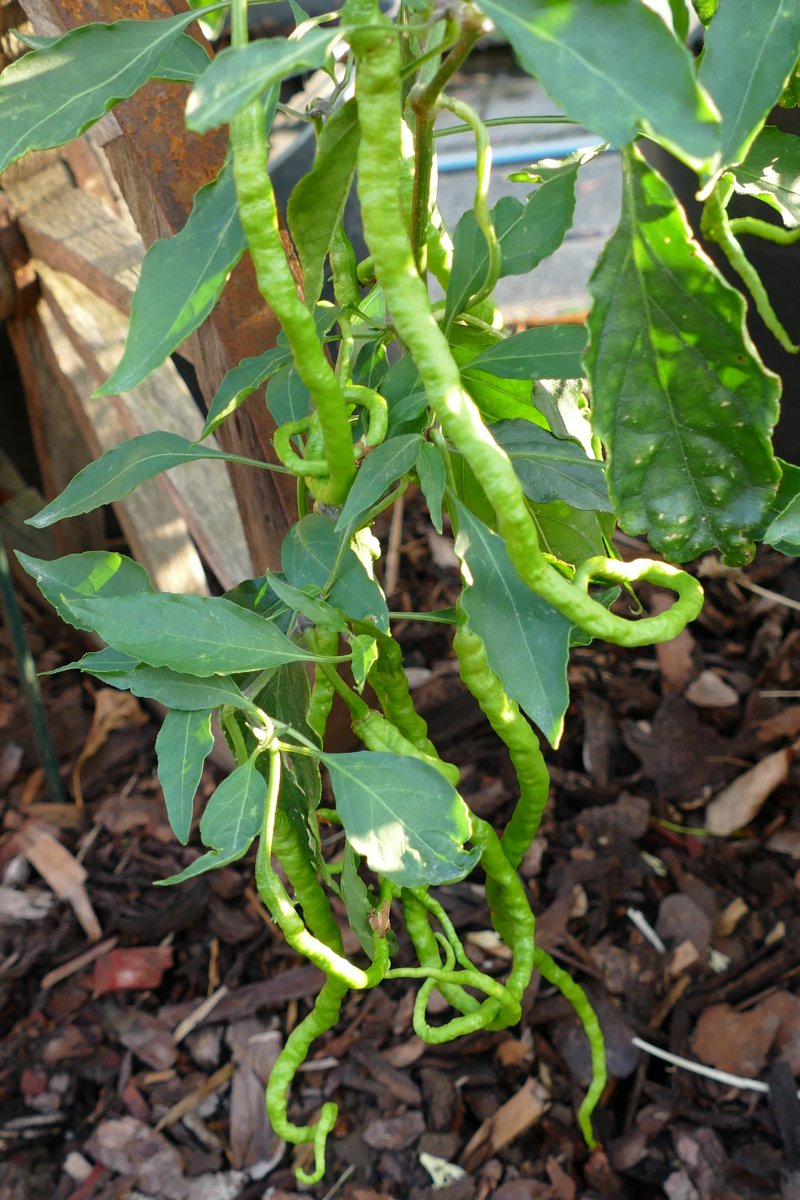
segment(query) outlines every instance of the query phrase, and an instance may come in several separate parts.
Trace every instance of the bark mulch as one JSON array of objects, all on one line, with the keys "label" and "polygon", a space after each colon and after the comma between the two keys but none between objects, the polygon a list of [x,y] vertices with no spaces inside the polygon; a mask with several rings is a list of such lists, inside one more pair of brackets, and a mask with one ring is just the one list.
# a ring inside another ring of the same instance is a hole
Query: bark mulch
[{"label": "bark mulch", "polygon": [[[554,787],[542,830],[520,869],[536,911],[538,939],[588,990],[605,1029],[610,1080],[595,1122],[601,1148],[589,1155],[576,1132],[575,1109],[590,1075],[586,1042],[567,1004],[537,977],[528,989],[521,1027],[426,1049],[411,1032],[412,993],[400,982],[348,999],[339,1026],[316,1047],[293,1092],[292,1117],[304,1122],[330,1097],[341,1103],[325,1184],[298,1194],[346,1200],[589,1200],[800,1198],[800,916],[800,814],[794,746],[800,735],[800,573],[795,562],[770,553],[742,576],[701,561],[709,601],[693,632],[654,650],[626,651],[598,644],[574,650],[569,670],[573,694],[561,749],[549,753]],[[0,634],[0,1200],[104,1200],[149,1196],[174,1200],[288,1200],[297,1195],[292,1153],[272,1134],[263,1112],[263,1084],[287,1031],[304,1015],[320,978],[281,943],[253,890],[251,859],[174,889],[154,889],[151,882],[181,868],[195,852],[178,847],[166,823],[153,763],[158,720],[131,697],[67,675],[52,676],[43,686],[70,802],[61,807],[46,801],[5,632]],[[463,793],[481,816],[502,824],[514,800],[510,766],[455,671],[446,627],[410,621],[399,628],[413,685],[440,750],[462,767]],[[395,609],[436,608],[453,603],[457,579],[449,543],[432,534],[412,500],[399,544]],[[441,898],[480,968],[502,976],[507,959],[491,928],[480,879],[442,889]],[[24,601],[28,636],[41,672],[71,660],[83,649],[74,635],[30,599]],[[695,1075],[642,1050],[641,1043],[767,1086],[757,1091]],[[200,787],[207,798],[223,772],[210,762]]]}]

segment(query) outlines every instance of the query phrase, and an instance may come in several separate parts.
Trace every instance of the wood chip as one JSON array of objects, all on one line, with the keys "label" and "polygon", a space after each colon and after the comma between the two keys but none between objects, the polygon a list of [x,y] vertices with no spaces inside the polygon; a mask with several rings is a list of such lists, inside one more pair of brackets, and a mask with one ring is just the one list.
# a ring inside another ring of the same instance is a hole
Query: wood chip
[{"label": "wood chip", "polygon": [[722,708],[735,706],[739,701],[739,694],[713,670],[703,670],[698,677],[689,684],[685,691],[686,699],[696,707],[705,708]]},{"label": "wood chip", "polygon": [[757,815],[771,793],[786,780],[793,758],[792,749],[785,748],[771,754],[735,780],[712,800],[706,810],[706,827],[711,833],[721,836],[727,836],[743,828]]},{"label": "wood chip", "polygon": [[157,1132],[170,1126],[179,1120],[187,1113],[194,1111],[206,1097],[211,1095],[225,1085],[235,1072],[236,1064],[229,1061],[210,1076],[197,1088],[184,1097],[170,1109],[159,1121],[155,1127]]},{"label": "wood chip", "polygon": [[716,920],[714,930],[716,937],[729,937],[735,930],[739,923],[748,912],[748,907],[743,898],[737,895],[723,911]]},{"label": "wood chip", "polygon": [[102,931],[84,886],[88,874],[79,862],[56,839],[44,826],[28,822],[16,833],[16,841],[20,851],[45,880],[56,895],[70,903],[80,924],[89,939],[93,941],[101,939]]},{"label": "wood chip", "polygon": [[469,1170],[478,1165],[480,1161],[499,1150],[539,1121],[550,1106],[549,1094],[542,1084],[532,1078],[528,1078],[518,1092],[482,1123],[463,1151],[460,1162]]},{"label": "wood chip", "polygon": [[41,986],[43,990],[48,990],[65,979],[89,966],[100,956],[113,950],[117,943],[117,937],[112,937],[94,945],[76,957],[47,973],[42,979]]}]

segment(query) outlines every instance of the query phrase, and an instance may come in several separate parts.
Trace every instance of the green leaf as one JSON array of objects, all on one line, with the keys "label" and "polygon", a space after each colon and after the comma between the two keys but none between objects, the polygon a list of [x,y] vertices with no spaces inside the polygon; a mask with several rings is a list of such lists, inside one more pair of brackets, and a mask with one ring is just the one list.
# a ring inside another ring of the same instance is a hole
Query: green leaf
[{"label": "green leaf", "polygon": [[194,809],[194,798],[201,779],[205,761],[213,746],[214,739],[211,730],[211,711],[174,710],[167,713],[156,740],[157,769],[171,828],[180,842],[185,845],[188,841]]},{"label": "green leaf", "polygon": [[[156,81],[194,83],[208,66],[211,60],[203,46],[188,34],[180,34],[168,48],[149,78]],[[65,35],[42,36],[15,30],[15,37],[26,46],[38,50],[49,49]],[[190,8],[198,6],[190,4]]]},{"label": "green leaf", "polygon": [[763,541],[772,546],[783,554],[793,557],[800,557],[800,496],[795,496],[782,512],[771,522],[763,536]]},{"label": "green leaf", "polygon": [[351,648],[352,652],[351,667],[357,691],[362,692],[367,679],[368,673],[378,660],[378,651],[376,639],[366,634],[360,634],[352,639]]},{"label": "green leaf", "polygon": [[244,856],[261,830],[264,819],[267,790],[266,780],[258,770],[254,757],[231,773],[212,794],[200,821],[200,833],[204,845],[213,848],[178,874],[157,882],[161,887],[180,883],[207,871],[231,864]]},{"label": "green leaf", "polygon": [[554,501],[546,504],[532,504],[531,508],[536,521],[543,549],[557,558],[576,567],[590,557],[609,554],[610,543],[615,527],[615,521],[612,515],[577,509],[562,501]]},{"label": "green leaf", "polygon": [[251,612],[257,613],[267,620],[275,623],[284,633],[288,633],[293,619],[293,613],[277,595],[270,584],[276,576],[275,572],[252,579],[245,580],[224,593],[224,598]]},{"label": "green leaf", "polygon": [[332,605],[351,619],[374,622],[382,632],[388,632],[389,622],[386,602],[380,587],[369,575],[355,553],[335,531],[333,523],[323,515],[312,512],[289,530],[282,547],[282,565],[289,582],[299,588],[314,587],[321,590],[327,589],[327,597]]},{"label": "green leaf", "polygon": [[533,392],[533,404],[545,419],[552,433],[560,439],[570,439],[582,446],[587,455],[592,454],[592,433],[588,405],[582,391],[582,384],[580,380],[544,379],[535,381]]},{"label": "green leaf", "polygon": [[800,8],[795,0],[759,0],[757,13],[749,0],[722,0],[705,35],[705,47],[699,70],[699,81],[711,95],[722,117],[721,144],[717,162],[720,170],[742,162],[768,113],[776,103],[800,56]]},{"label": "green leaf", "polygon": [[[280,806],[288,815],[297,830],[313,850],[318,853],[316,823],[310,819],[320,803],[322,789],[320,764],[317,758],[303,754],[282,754]],[[273,718],[288,725],[316,745],[320,744],[319,738],[306,722],[310,694],[310,684],[307,671],[303,663],[288,663],[273,672],[262,691],[255,698],[258,706]]]},{"label": "green leaf", "polygon": [[505,419],[522,419],[529,420],[544,426],[544,419],[531,402],[533,389],[530,380],[503,379],[486,371],[474,370],[472,364],[478,356],[498,343],[499,337],[491,333],[456,324],[450,332],[451,352],[462,373],[463,386],[477,405],[483,417],[489,422]]},{"label": "green leaf", "polygon": [[501,538],[492,532],[459,501],[455,501],[459,527],[455,545],[456,553],[465,565],[465,587],[460,600],[471,626],[484,642],[489,663],[501,680],[506,691],[539,727],[553,746],[557,746],[563,731],[563,722],[568,702],[567,669],[570,622],[529,589],[517,575]]},{"label": "green leaf", "polygon": [[287,214],[288,225],[299,256],[303,272],[304,296],[307,304],[315,304],[322,290],[324,262],[330,249],[336,227],[341,220],[354,175],[360,136],[356,100],[351,99],[332,114],[323,125],[318,138],[314,162],[311,169],[296,185],[288,201]]},{"label": "green leaf", "polygon": [[612,512],[608,497],[603,464],[587,457],[583,449],[571,441],[557,439],[554,435],[527,421],[503,421],[492,426],[492,433],[496,441],[507,453],[528,498],[539,503],[561,500],[578,509]]},{"label": "green leaf", "polygon": [[73,601],[70,605],[78,619],[86,622],[104,641],[154,667],[164,667],[201,677],[266,669],[290,661],[306,661],[316,657],[289,641],[275,625],[221,597],[153,593],[111,599],[97,598]]},{"label": "green leaf", "polygon": [[276,347],[258,356],[246,358],[225,374],[209,408],[203,432],[198,440],[202,441],[211,434],[241,406],[265,381],[269,379],[279,370],[292,360],[290,351]]},{"label": "green leaf", "polygon": [[274,373],[267,387],[267,406],[277,426],[299,420],[308,415],[311,407],[310,392],[299,376],[294,365],[289,364],[282,367]]},{"label": "green leaf", "polygon": [[446,480],[446,469],[441,453],[431,442],[423,441],[419,448],[416,466],[419,483],[427,504],[432,524],[438,533],[442,534],[442,502]]},{"label": "green leaf", "polygon": [[35,50],[7,66],[0,77],[0,172],[29,151],[63,145],[81,134],[121,100],[133,95],[151,76],[158,75],[158,66],[172,45],[196,17],[191,11],[158,21],[121,20],[112,24],[89,24],[70,31],[40,50]]},{"label": "green leaf", "polygon": [[405,355],[389,367],[380,385],[380,391],[387,401],[389,412],[389,433],[394,436],[409,425],[420,423],[419,419],[427,407],[427,398],[417,369],[410,355]]},{"label": "green leaf", "polygon": [[[502,197],[490,211],[502,253],[501,276],[526,274],[558,249],[572,223],[575,204],[575,187],[579,165],[588,158],[586,152],[579,152],[583,157],[574,159],[545,182],[523,202],[512,196]],[[472,211],[468,210],[459,221],[454,234],[453,264],[446,299],[446,320],[456,316],[485,280],[488,268],[488,246]],[[531,175],[531,182],[537,181],[538,175]]]},{"label": "green leaf", "polygon": [[630,534],[647,534],[651,544],[674,561],[685,561],[717,545],[734,564],[749,560],[750,539],[774,493],[779,474],[768,436],[777,417],[778,379],[763,368],[744,326],[745,306],[741,293],[729,286],[692,237],[685,217],[669,187],[635,150],[625,156],[621,221],[605,250],[589,285],[594,299],[589,325],[591,339],[586,359],[592,390],[593,425],[608,451],[607,482],[622,527]]},{"label": "green leaf", "polygon": [[332,605],[311,596],[305,591],[290,584],[279,575],[268,573],[266,578],[273,593],[294,613],[300,613],[318,627],[344,633],[348,632],[348,628],[340,613]]},{"label": "green leaf", "polygon": [[315,28],[298,41],[276,38],[261,39],[242,47],[231,47],[221,51],[190,93],[186,110],[186,127],[197,133],[205,133],[216,127],[229,122],[242,108],[289,75],[303,69],[321,67],[331,44],[339,34],[337,30]]},{"label": "green leaf", "polygon": [[16,555],[22,567],[36,582],[40,592],[63,620],[72,625],[78,624],[69,604],[71,600],[100,595],[106,598],[154,591],[153,586],[145,569],[130,558],[113,552],[92,551],[68,556],[52,561],[37,559],[18,551]]},{"label": "green leaf", "polygon": [[[680,45],[658,15],[638,0],[482,0],[481,8],[508,37],[523,68],[535,77],[567,116],[599,134],[614,146],[624,146],[643,130],[652,131],[656,138],[692,167],[700,168],[716,151],[718,144],[717,114],[704,92],[697,84],[690,54]],[[754,25],[751,11],[742,20]]]},{"label": "green leaf", "polygon": [[214,308],[231,272],[243,254],[246,242],[239,218],[232,167],[229,161],[217,177],[196,193],[191,213],[182,229],[172,237],[154,241],[145,255],[137,288],[132,300],[131,316],[124,352],[118,365],[96,394],[109,396],[132,390],[167,359],[203,322]]},{"label": "green leaf", "polygon": [[137,659],[111,647],[107,647],[100,651],[88,653],[78,661],[59,668],[53,674],[72,669],[79,669],[95,675],[108,685],[123,690],[130,690],[135,696],[155,700],[170,709],[198,710],[216,708],[224,705],[258,715],[253,702],[245,697],[233,680],[225,677],[213,678],[201,678],[167,669],[139,665]]},{"label": "green leaf", "polygon": [[337,807],[350,843],[356,851],[364,856],[370,869],[400,886],[419,887],[455,882],[465,877],[478,861],[479,850],[466,851],[464,845],[470,835],[469,811],[458,793],[436,769],[422,761],[385,752],[358,752],[325,756]]},{"label": "green leaf", "polygon": [[[221,11],[206,15],[206,17],[197,21],[204,36],[210,41],[216,40],[224,30],[228,14],[227,6]],[[204,7],[204,0],[187,0],[189,8],[195,10]]]},{"label": "green leaf", "polygon": [[786,227],[793,229],[800,225],[800,137],[782,131],[772,126],[765,126],[753,142],[745,159],[733,172],[735,188],[738,193],[756,197],[779,212]]},{"label": "green leaf", "polygon": [[386,347],[381,341],[372,340],[363,344],[356,357],[353,367],[353,383],[374,389],[379,389],[389,369]]},{"label": "green leaf", "polygon": [[379,501],[391,486],[411,470],[415,463],[422,439],[419,434],[413,433],[394,437],[378,446],[362,462],[335,527],[337,532],[346,537],[354,532],[375,503]]},{"label": "green leaf", "polygon": [[371,959],[374,954],[373,937],[370,918],[373,909],[368,888],[358,873],[358,859],[350,843],[346,841],[340,878],[341,892],[347,914],[348,922],[355,933],[364,952]]},{"label": "green leaf", "polygon": [[507,379],[524,380],[548,378],[578,378],[582,377],[581,357],[586,345],[586,329],[581,325],[561,324],[530,328],[493,344],[470,363],[470,370],[478,370]]},{"label": "green leaf", "polygon": [[37,528],[43,528],[65,519],[123,499],[140,484],[164,471],[188,462],[209,459],[259,466],[264,465],[243,457],[227,454],[213,448],[193,443],[177,434],[165,432],[152,432],[135,437],[108,450],[99,459],[85,467],[75,475],[62,493],[26,522]]}]

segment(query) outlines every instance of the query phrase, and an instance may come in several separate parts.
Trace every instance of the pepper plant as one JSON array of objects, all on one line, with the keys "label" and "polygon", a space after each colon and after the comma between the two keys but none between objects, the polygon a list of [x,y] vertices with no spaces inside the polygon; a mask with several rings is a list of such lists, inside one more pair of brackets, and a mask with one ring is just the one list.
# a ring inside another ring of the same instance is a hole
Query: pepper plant
[{"label": "pepper plant", "polygon": [[[283,327],[277,345],[233,367],[210,402],[203,436],[194,444],[167,432],[132,438],[87,467],[31,523],[41,527],[123,497],[144,480],[193,459],[231,460],[205,440],[244,403],[267,403],[276,424],[273,461],[250,465],[296,476],[298,515],[282,546],[282,568],[216,597],[156,594],[143,568],[122,555],[98,551],[47,562],[19,557],[61,616],[107,643],[72,666],[169,709],[157,740],[159,775],[174,834],[186,845],[215,711],[238,765],[207,801],[198,828],[204,848],[168,886],[241,859],[256,842],[255,877],[262,900],[290,946],[324,972],[325,983],[311,1011],[290,1034],[267,1087],[268,1114],[278,1135],[315,1149],[305,1183],[321,1179],[337,1106],[326,1102],[309,1126],[288,1117],[290,1083],[314,1039],[334,1025],[347,992],[399,978],[417,982],[413,1029],[430,1044],[515,1024],[534,968],[572,1001],[591,1044],[594,1079],[577,1115],[587,1144],[606,1076],[602,1032],[582,989],[535,944],[533,913],[516,870],[542,819],[549,783],[539,737],[558,745],[566,706],[569,645],[597,638],[628,648],[673,639],[702,609],[701,585],[678,565],[716,548],[734,566],[748,562],[758,540],[800,554],[800,469],[775,459],[771,445],[781,382],[763,366],[747,332],[747,305],[755,305],[776,337],[793,350],[740,239],[795,240],[800,228],[800,140],[764,122],[775,105],[798,103],[799,0],[696,0],[706,42],[697,62],[685,47],[690,8],[681,0],[654,9],[639,0],[400,0],[387,15],[377,0],[346,0],[342,13],[309,19],[296,2],[292,35],[249,41],[247,0],[229,0],[160,20],[84,26],[56,39],[28,38],[31,50],[0,77],[0,169],[29,151],[64,144],[153,78],[190,84],[185,121],[197,134],[227,125],[230,155],[218,176],[199,191],[183,231],[152,246],[144,259],[125,350],[101,395],[133,389],[208,316],[241,254],[251,255],[261,293]],[[512,757],[520,793],[507,827],[499,831],[473,814],[458,791],[459,769],[442,760],[410,693],[391,613],[372,566],[380,550],[371,525],[414,481],[438,530],[448,517],[464,579],[456,609],[416,615],[451,624],[462,678]],[[568,119],[596,133],[597,147],[514,174],[521,193],[488,206],[492,131],[450,90],[452,78],[493,24]],[[573,217],[576,183],[587,160],[612,148],[622,153],[622,214],[591,279],[592,306],[586,327],[555,324],[509,333],[493,298],[498,279],[530,272],[562,242]],[[314,164],[293,190],[285,216],[303,272],[299,282],[287,257],[268,168],[270,130],[282,80],[300,68],[328,71],[330,94],[308,114],[317,136]],[[473,965],[435,892],[480,870],[493,923],[512,958],[502,982]],[[475,203],[449,231],[437,206],[434,162],[444,111],[475,137]],[[693,231],[666,181],[647,161],[643,140],[659,143],[695,172],[704,209],[701,231]],[[363,751],[334,753],[325,731],[334,695],[342,697]],[[346,200],[356,188],[368,258],[359,261],[342,223]],[[615,527],[647,537],[656,555],[623,562],[611,541]],[[229,14],[232,44],[213,58],[189,32],[194,21],[218,33]],[[697,242],[700,233],[718,243],[743,283],[730,286]],[[647,616],[635,596],[641,582],[675,594],[667,610]],[[348,959],[330,897],[340,897],[363,953]],[[332,863],[321,856],[320,824],[343,827],[344,853]],[[757,197],[772,220],[727,215],[735,193]],[[438,1024],[427,1013],[433,991],[454,1011]],[[403,923],[416,961],[399,960],[395,933]],[[334,805],[320,807],[325,771]]]}]

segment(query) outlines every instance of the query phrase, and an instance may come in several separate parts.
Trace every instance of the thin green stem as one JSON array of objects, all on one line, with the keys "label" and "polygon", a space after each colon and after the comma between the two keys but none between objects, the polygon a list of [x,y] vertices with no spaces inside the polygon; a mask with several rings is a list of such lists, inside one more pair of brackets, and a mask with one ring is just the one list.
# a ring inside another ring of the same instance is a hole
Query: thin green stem
[{"label": "thin green stem", "polygon": [[787,229],[753,217],[741,217],[728,220],[728,227],[731,233],[736,237],[743,235],[755,236],[782,245],[791,245],[800,239],[800,228]]},{"label": "thin green stem", "polygon": [[[488,128],[510,126],[560,124],[574,125],[575,123],[568,118],[558,115],[542,114],[538,115],[492,118],[484,120],[483,124]],[[438,139],[471,132],[471,124],[464,123],[459,125],[443,126],[435,131],[434,138]]]}]

